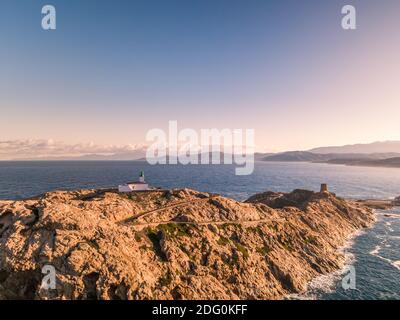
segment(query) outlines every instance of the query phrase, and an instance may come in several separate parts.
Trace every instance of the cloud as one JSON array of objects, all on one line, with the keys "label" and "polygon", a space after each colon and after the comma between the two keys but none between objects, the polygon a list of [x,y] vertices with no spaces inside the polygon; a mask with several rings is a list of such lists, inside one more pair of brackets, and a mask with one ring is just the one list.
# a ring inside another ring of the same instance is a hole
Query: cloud
[{"label": "cloud", "polygon": [[143,149],[144,145],[99,145],[92,143],[67,144],[60,141],[55,141],[51,139],[47,140],[14,140],[0,141],[0,160],[23,159],[27,158],[32,159],[36,158],[59,157],[72,157],[93,154],[110,155],[124,153],[131,153]]}]

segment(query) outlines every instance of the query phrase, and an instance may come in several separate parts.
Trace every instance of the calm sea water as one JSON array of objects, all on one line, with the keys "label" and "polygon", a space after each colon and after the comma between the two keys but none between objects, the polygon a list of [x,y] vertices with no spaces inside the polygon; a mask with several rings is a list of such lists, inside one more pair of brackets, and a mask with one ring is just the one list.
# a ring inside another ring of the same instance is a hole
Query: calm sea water
[{"label": "calm sea water", "polygon": [[[343,197],[354,198],[392,198],[400,195],[400,169],[353,167],[305,163],[256,163],[254,173],[249,176],[235,176],[233,165],[202,165],[182,166],[178,165],[158,166],[151,166],[144,162],[130,161],[98,162],[0,162],[0,199],[21,199],[57,189],[68,190],[87,188],[115,187],[119,184],[135,179],[141,170],[145,170],[146,180],[152,185],[165,188],[188,188],[217,193],[239,200],[243,200],[255,193],[268,190],[277,191],[290,191],[296,188],[318,190],[320,183],[328,183],[331,191]],[[375,226],[354,239],[354,244],[345,251],[356,271],[356,290],[343,290],[340,273],[321,278],[305,297],[325,299],[400,299],[400,210],[378,213],[378,221]]]}]

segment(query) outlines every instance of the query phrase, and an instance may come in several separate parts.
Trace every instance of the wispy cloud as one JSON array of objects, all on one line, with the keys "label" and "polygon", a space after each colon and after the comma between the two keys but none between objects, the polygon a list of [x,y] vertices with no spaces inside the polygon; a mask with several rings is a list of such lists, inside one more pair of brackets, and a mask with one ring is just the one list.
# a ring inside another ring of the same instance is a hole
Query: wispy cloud
[{"label": "wispy cloud", "polygon": [[61,157],[79,156],[90,154],[97,154],[108,155],[133,152],[144,148],[144,145],[100,145],[93,143],[68,144],[60,141],[55,141],[51,139],[47,140],[32,140],[14,140],[0,141],[0,160],[20,159],[29,158]]}]

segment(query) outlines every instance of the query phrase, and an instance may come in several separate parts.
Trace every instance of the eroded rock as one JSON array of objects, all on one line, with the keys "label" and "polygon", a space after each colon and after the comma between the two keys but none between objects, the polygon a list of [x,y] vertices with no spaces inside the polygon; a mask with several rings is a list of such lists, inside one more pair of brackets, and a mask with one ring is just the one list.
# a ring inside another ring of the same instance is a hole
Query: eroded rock
[{"label": "eroded rock", "polygon": [[[4,299],[282,299],[285,295],[305,291],[309,281],[318,275],[334,271],[342,265],[343,257],[338,250],[356,229],[370,226],[374,219],[372,211],[361,204],[337,198],[334,194],[297,190],[289,194],[271,192],[253,196],[245,203],[210,194],[185,189],[181,190],[147,192],[131,194],[120,194],[112,190],[87,190],[71,192],[52,192],[37,198],[24,201],[0,201],[0,297]],[[56,271],[56,289],[45,290],[41,287],[43,276],[41,272],[44,265],[53,265]]]}]

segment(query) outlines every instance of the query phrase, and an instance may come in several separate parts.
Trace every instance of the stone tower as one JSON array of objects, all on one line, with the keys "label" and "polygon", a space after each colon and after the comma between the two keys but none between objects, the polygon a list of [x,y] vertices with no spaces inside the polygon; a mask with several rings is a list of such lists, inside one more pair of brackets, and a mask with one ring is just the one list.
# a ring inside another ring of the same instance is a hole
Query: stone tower
[{"label": "stone tower", "polygon": [[330,192],[328,190],[328,185],[324,183],[322,184],[321,185],[320,192],[322,193],[326,192]]}]

